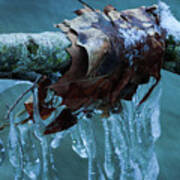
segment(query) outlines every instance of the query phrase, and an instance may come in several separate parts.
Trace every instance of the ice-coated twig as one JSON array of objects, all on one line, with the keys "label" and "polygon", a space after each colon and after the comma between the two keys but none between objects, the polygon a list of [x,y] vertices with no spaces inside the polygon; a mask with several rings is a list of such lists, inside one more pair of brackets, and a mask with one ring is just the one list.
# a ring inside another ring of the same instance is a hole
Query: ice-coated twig
[{"label": "ice-coated twig", "polygon": [[7,117],[6,115],[5,119],[9,119],[10,115],[10,114],[14,109],[17,105],[22,99],[26,94],[36,87],[39,80],[40,80],[42,76],[40,75],[39,75],[36,80],[31,87],[26,90],[19,96],[15,102],[9,109],[7,113]]},{"label": "ice-coated twig", "polygon": [[83,5],[87,7],[93,11],[95,11],[95,9],[87,3],[82,0],[78,0],[78,2],[79,2]]}]

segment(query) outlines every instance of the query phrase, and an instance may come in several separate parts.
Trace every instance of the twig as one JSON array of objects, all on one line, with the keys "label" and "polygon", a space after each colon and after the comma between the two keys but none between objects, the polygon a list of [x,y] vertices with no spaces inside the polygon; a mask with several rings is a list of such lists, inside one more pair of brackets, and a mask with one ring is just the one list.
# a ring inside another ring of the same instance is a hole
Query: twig
[{"label": "twig", "polygon": [[93,11],[95,11],[95,9],[91,6],[82,0],[78,0],[82,5],[86,6]]},{"label": "twig", "polygon": [[41,74],[34,72],[17,72],[19,73],[11,72],[0,72],[0,78],[3,79],[8,79],[23,80],[27,80],[32,82],[36,81],[36,80],[39,76]]},{"label": "twig", "polygon": [[7,113],[7,117],[6,115],[5,119],[9,119],[10,118],[10,114],[14,109],[16,106],[28,92],[29,92],[36,86],[38,82],[41,78],[43,76],[39,75],[36,79],[32,86],[26,90],[23,94],[20,95],[15,102],[9,109]]}]

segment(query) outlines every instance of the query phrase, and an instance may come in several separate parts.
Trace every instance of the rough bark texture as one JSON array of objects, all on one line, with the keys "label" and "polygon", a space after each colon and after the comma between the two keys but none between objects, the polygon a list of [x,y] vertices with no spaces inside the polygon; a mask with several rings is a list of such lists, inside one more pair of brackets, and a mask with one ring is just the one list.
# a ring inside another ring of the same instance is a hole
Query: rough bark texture
[{"label": "rough bark texture", "polygon": [[[36,77],[36,73],[44,74],[48,74],[55,73],[60,71],[63,73],[68,69],[71,63],[71,58],[69,54],[65,49],[72,45],[70,41],[65,33],[57,32],[44,32],[46,33],[32,34],[17,33],[9,34],[1,34],[0,37],[0,78],[17,79],[21,79],[33,81]],[[163,68],[167,70],[175,73],[180,74],[180,45],[174,41],[172,37],[166,41],[166,48],[165,52],[166,52],[163,64]],[[94,35],[94,39],[98,39],[98,35]],[[105,46],[106,51],[108,48],[108,46]],[[80,13],[79,11],[76,13]]]},{"label": "rough bark texture", "polygon": [[66,48],[72,44],[67,38],[64,33],[58,32],[45,32],[38,34],[26,34],[22,33],[8,34],[1,34],[0,37],[0,77],[3,78],[3,76],[9,78],[23,78],[22,76],[25,76],[24,79],[27,78],[29,80],[29,76],[33,75],[32,73],[27,77],[27,72],[33,72],[35,73],[48,74],[58,72],[62,69],[66,68],[71,62],[69,54],[66,52]]}]

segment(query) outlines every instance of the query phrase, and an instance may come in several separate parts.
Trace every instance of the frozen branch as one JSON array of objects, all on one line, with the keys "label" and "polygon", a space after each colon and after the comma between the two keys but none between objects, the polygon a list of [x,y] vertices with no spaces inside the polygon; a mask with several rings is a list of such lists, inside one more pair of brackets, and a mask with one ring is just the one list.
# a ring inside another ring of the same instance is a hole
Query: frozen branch
[{"label": "frozen branch", "polygon": [[[45,33],[33,34],[16,33],[10,34],[0,34],[0,78],[27,80],[34,81],[39,74],[45,74],[55,80],[59,77],[59,72],[63,74],[68,70],[71,65],[72,58],[70,54],[65,50],[71,46],[71,42],[68,38],[68,34],[60,32],[43,32]],[[179,44],[172,38],[169,40],[168,38],[166,45],[164,62],[162,67],[167,70],[175,73],[180,74],[180,59],[179,61],[180,48]],[[113,10],[109,6],[105,11]],[[124,35],[124,39],[129,38]],[[153,9],[150,8],[150,11],[153,11]],[[79,11],[79,13],[85,13],[80,11]],[[91,8],[87,7],[90,10],[92,10]],[[162,16],[161,18],[163,23]],[[94,8],[93,12],[95,12]]]}]

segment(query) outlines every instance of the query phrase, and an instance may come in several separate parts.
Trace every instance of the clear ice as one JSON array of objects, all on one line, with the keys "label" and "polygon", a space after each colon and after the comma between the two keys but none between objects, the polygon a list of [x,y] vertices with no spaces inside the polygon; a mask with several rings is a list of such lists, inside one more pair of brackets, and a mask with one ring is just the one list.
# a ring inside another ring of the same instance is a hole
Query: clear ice
[{"label": "clear ice", "polygon": [[162,27],[167,31],[167,35],[172,35],[175,39],[176,41],[180,41],[180,23],[175,17],[170,10],[170,8],[167,4],[162,1],[159,1],[158,5],[159,9],[160,21],[161,28]]},{"label": "clear ice", "polygon": [[[117,179],[122,180],[154,180],[158,178],[159,168],[154,148],[155,143],[160,135],[160,128],[159,119],[160,109],[159,104],[161,92],[160,84],[155,89],[147,101],[140,106],[138,104],[153,83],[153,79],[148,84],[140,86],[132,101],[128,101],[122,100],[122,112],[118,113],[111,113],[109,117],[105,118],[101,118],[101,112],[95,110],[92,118],[88,118],[84,115],[79,116],[79,122],[71,133],[73,144],[73,150],[83,158],[88,158],[88,180],[99,180],[106,179],[113,180]],[[103,131],[103,135],[99,133]]]},{"label": "clear ice", "polygon": [[2,163],[3,164],[5,157],[5,149],[3,141],[0,139],[0,167]]},{"label": "clear ice", "polygon": [[[38,108],[38,91],[36,87],[33,91],[33,98],[34,118],[35,124],[31,121],[25,124],[19,125],[17,127],[16,123],[20,120],[18,118],[14,118],[14,114],[12,112],[10,115],[10,122],[8,146],[7,150],[9,155],[9,160],[14,170],[15,177],[13,178],[16,180],[28,179],[35,180],[48,180],[52,179],[54,180],[59,179],[57,175],[57,171],[54,162],[54,156],[52,152],[52,148],[56,148],[59,147],[59,142],[65,132],[54,135],[48,136],[44,136],[43,133],[45,126],[45,122],[41,119]],[[0,140],[0,163],[2,163],[4,159],[4,152],[5,150],[2,142]],[[59,104],[58,101],[60,102],[62,98],[57,99],[56,97],[55,105]],[[55,119],[55,114],[51,116],[51,120]],[[58,114],[56,111],[56,115]]]},{"label": "clear ice", "polygon": [[[51,135],[45,136],[43,134],[44,129],[47,122],[42,120],[39,114],[38,106],[37,89],[34,89],[33,93],[34,111],[34,116],[35,124],[31,121],[22,125],[16,126],[16,122],[20,121],[11,112],[10,119],[9,138],[7,149],[2,140],[0,140],[0,166],[3,162],[5,157],[5,147],[9,155],[9,160],[14,170],[15,175],[13,179],[18,180],[23,179],[42,180],[55,180],[61,179],[61,174],[58,174],[58,170],[54,158],[54,149],[61,148],[61,140],[66,139],[66,135],[70,135],[72,142],[72,149],[82,158],[88,159],[88,180],[154,180],[158,178],[159,168],[154,148],[155,143],[160,135],[160,128],[159,119],[160,109],[159,104],[161,92],[161,83],[156,87],[148,99],[142,105],[138,106],[139,103],[147,92],[154,82],[153,77],[148,84],[140,86],[131,101],[121,100],[122,111],[117,113],[116,111],[111,112],[109,117],[104,117],[101,110],[95,109],[90,116],[83,113],[79,113],[78,118],[78,123],[73,127],[68,130]],[[54,106],[58,106],[57,111],[48,118],[48,123],[52,121],[62,110],[65,106],[59,106],[63,99],[54,96],[53,92],[48,92],[47,102],[53,97],[54,102]]]}]

